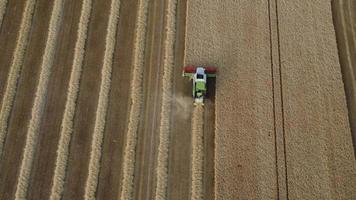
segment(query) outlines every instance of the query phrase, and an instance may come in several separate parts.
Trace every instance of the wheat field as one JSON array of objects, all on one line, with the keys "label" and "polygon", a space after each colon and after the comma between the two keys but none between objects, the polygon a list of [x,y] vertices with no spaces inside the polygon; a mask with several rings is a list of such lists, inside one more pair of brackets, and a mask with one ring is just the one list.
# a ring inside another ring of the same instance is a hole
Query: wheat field
[{"label": "wheat field", "polygon": [[[352,199],[356,194],[356,164],[352,138],[354,113],[353,58],[355,31],[351,28],[356,4],[352,1],[317,1],[299,2],[290,0],[246,1],[241,0],[218,2],[211,0],[183,1],[173,0],[121,0],[99,1],[94,0],[64,1],[31,0],[19,1],[0,0],[0,199],[86,199],[144,199],[173,200],[192,199],[196,200],[231,199]],[[194,106],[191,94],[192,81],[181,76],[184,65],[204,65],[217,67],[217,79],[208,79],[208,93],[203,106]]]}]

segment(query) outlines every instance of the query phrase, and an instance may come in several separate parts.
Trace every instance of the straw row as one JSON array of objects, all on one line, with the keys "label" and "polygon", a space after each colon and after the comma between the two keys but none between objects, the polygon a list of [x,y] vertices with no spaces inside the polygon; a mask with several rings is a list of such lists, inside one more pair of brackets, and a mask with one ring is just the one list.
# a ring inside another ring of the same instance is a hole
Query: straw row
[{"label": "straw row", "polygon": [[101,77],[101,81],[98,104],[96,113],[96,117],[94,131],[92,140],[90,156],[89,165],[89,173],[87,178],[84,197],[88,200],[94,200],[98,181],[98,177],[100,168],[100,163],[103,137],[106,120],[106,117],[111,80],[112,67],[113,55],[115,48],[117,29],[119,14],[120,4],[120,0],[112,0],[108,26],[105,44],[105,51],[102,72]]},{"label": "straw row", "polygon": [[63,117],[61,127],[60,137],[57,150],[57,154],[53,179],[52,184],[50,200],[60,200],[63,192],[67,164],[69,151],[69,146],[72,135],[73,129],[73,120],[75,112],[76,106],[76,102],[78,95],[81,74],[82,72],[82,68],[85,51],[85,47],[89,23],[92,7],[92,0],[84,0],[82,6],[79,24],[78,25],[77,38],[75,46],[73,63],[68,88],[64,114]]},{"label": "straw row", "polygon": [[47,92],[47,88],[53,62],[56,46],[57,36],[59,31],[61,19],[63,12],[63,0],[55,0],[50,20],[48,35],[45,48],[43,58],[42,56],[41,71],[38,86],[37,85],[34,102],[31,113],[31,119],[29,123],[25,146],[19,174],[15,196],[16,200],[22,199],[26,199],[27,192],[31,170],[38,138],[39,127],[40,123]]},{"label": "straw row", "polygon": [[7,0],[0,0],[0,28],[1,28],[3,17],[4,16],[7,5]]},{"label": "straw row", "polygon": [[162,88],[162,105],[160,117],[160,125],[158,155],[157,159],[156,178],[156,186],[155,195],[156,199],[167,199],[167,191],[168,169],[169,144],[170,132],[170,119],[171,109],[172,91],[174,60],[174,47],[176,28],[176,14],[177,0],[169,0],[167,4],[166,19],[166,35],[164,45],[164,52],[163,71],[164,69]]},{"label": "straw row", "polygon": [[131,105],[128,126],[127,136],[125,148],[124,152],[123,165],[123,173],[121,197],[119,198],[122,200],[129,200],[133,198],[133,184],[135,164],[136,151],[137,139],[137,134],[142,104],[143,99],[142,94],[143,86],[142,88],[143,76],[144,54],[146,35],[148,4],[149,0],[139,0],[139,7],[135,30],[135,37],[133,55],[133,75],[131,83]]},{"label": "straw row", "polygon": [[192,180],[191,191],[191,199],[194,200],[202,200],[203,198],[203,172],[204,156],[203,131],[204,117],[203,119],[204,110],[202,106],[196,106],[193,111],[192,124],[192,146],[191,169],[191,176]]},{"label": "straw row", "polygon": [[15,51],[14,52],[9,74],[7,80],[5,92],[2,101],[1,109],[0,114],[0,159],[2,155],[4,142],[7,134],[9,116],[10,116],[13,105],[14,100],[17,89],[18,78],[19,78],[24,60],[25,53],[28,43],[34,10],[35,5],[37,0],[28,0],[26,3],[25,8],[23,13],[18,37],[16,43]]}]

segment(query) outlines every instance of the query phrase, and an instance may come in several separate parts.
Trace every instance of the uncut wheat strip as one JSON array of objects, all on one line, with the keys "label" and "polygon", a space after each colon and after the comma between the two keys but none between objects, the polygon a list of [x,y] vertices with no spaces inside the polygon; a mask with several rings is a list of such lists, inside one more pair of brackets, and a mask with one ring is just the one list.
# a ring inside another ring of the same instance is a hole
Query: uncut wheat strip
[{"label": "uncut wheat strip", "polygon": [[204,117],[203,119],[204,110],[202,106],[196,106],[193,111],[192,124],[192,146],[191,169],[191,177],[192,181],[191,186],[191,199],[196,200],[202,200],[203,198],[203,170],[204,156],[203,145],[204,147],[203,140],[203,131]]},{"label": "uncut wheat strip", "polygon": [[167,199],[167,194],[168,161],[169,149],[170,127],[170,120],[172,93],[173,74],[174,62],[174,47],[176,28],[176,14],[177,0],[169,0],[166,15],[166,38],[164,44],[164,52],[163,71],[164,69],[162,88],[162,103],[160,117],[159,143],[157,160],[156,177],[156,183],[155,198],[158,200],[162,200]]},{"label": "uncut wheat strip", "polygon": [[100,161],[101,157],[102,145],[104,130],[106,120],[106,116],[108,104],[108,99],[110,88],[111,82],[112,64],[116,41],[117,28],[119,16],[120,0],[112,0],[111,5],[109,20],[105,44],[105,51],[104,56],[103,67],[101,77],[101,82],[99,95],[98,106],[96,111],[96,115],[94,131],[92,140],[90,156],[89,165],[89,171],[86,183],[84,198],[87,200],[94,200],[97,186],[99,170],[100,170]]},{"label": "uncut wheat strip", "polygon": [[22,199],[26,199],[27,192],[31,170],[38,138],[38,131],[44,104],[46,99],[47,87],[52,66],[55,52],[56,41],[60,26],[61,18],[63,11],[63,0],[55,0],[51,16],[46,44],[44,54],[42,58],[41,69],[38,85],[36,89],[35,97],[34,102],[31,113],[31,118],[28,127],[26,138],[26,142],[17,183],[15,198],[18,200]]},{"label": "uncut wheat strip", "polygon": [[66,172],[67,163],[69,151],[69,146],[73,129],[73,120],[76,106],[76,102],[78,94],[83,61],[85,52],[85,46],[87,37],[88,27],[89,22],[92,8],[92,0],[84,0],[82,6],[79,24],[78,25],[77,38],[74,51],[74,56],[68,89],[66,102],[61,127],[60,137],[57,149],[57,154],[54,173],[50,197],[50,200],[57,200],[61,199],[62,194],[63,190]]},{"label": "uncut wheat strip", "polygon": [[3,17],[5,13],[7,5],[7,0],[0,0],[0,27],[1,29]]},{"label": "uncut wheat strip", "polygon": [[0,114],[0,158],[2,157],[3,147],[7,132],[8,124],[9,117],[13,106],[13,103],[17,88],[17,84],[20,74],[24,59],[25,52],[27,47],[28,43],[34,10],[35,5],[37,0],[27,0],[26,3],[25,8],[23,13],[18,37],[16,43],[15,51],[14,52],[9,74],[7,80],[5,92],[2,101],[1,109]]},{"label": "uncut wheat strip", "polygon": [[133,183],[135,163],[137,138],[137,134],[139,122],[141,108],[143,99],[142,94],[142,86],[144,58],[144,54],[146,35],[147,16],[148,8],[148,4],[149,0],[140,0],[138,10],[139,8],[136,24],[135,33],[135,37],[133,53],[133,77],[131,83],[131,92],[130,96],[131,102],[130,114],[129,118],[127,136],[125,148],[124,152],[122,189],[120,200],[129,200],[133,198]]}]

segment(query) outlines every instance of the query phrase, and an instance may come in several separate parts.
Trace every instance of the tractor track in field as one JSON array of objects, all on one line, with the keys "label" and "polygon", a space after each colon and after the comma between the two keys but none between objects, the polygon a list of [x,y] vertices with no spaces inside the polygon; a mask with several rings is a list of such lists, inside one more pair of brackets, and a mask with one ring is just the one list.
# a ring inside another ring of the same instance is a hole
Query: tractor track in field
[{"label": "tractor track in field", "polygon": [[154,170],[157,152],[159,128],[161,96],[161,89],[163,73],[162,68],[162,51],[164,16],[164,1],[160,0],[151,1],[148,13],[146,47],[144,72],[143,81],[143,94],[144,98],[142,112],[143,119],[140,124],[138,131],[138,145],[136,151],[137,159],[136,157],[135,182],[134,180],[135,188],[135,198],[144,199],[152,199],[154,194],[154,179],[155,170]]}]

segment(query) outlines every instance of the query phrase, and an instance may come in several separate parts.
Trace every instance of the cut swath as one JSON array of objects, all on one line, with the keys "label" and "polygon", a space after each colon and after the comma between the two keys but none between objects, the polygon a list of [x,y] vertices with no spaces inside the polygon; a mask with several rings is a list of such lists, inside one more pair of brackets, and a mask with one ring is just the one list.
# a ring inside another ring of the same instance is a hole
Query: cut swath
[{"label": "cut swath", "polygon": [[67,98],[63,117],[61,127],[60,137],[57,149],[57,154],[54,173],[50,199],[53,200],[60,199],[63,191],[65,175],[69,151],[69,145],[71,137],[73,130],[73,121],[75,110],[79,89],[79,83],[81,75],[82,69],[83,60],[85,51],[85,43],[87,36],[87,32],[89,20],[91,14],[92,0],[84,0],[82,6],[80,20],[77,35],[77,40],[75,45],[75,49],[73,62],[69,85],[68,87]]},{"label": "cut swath", "polygon": [[46,100],[47,88],[53,62],[57,40],[57,36],[59,31],[60,24],[63,11],[63,0],[56,0],[54,3],[49,26],[48,35],[45,48],[44,54],[42,58],[41,69],[38,85],[36,89],[35,97],[34,102],[31,113],[31,119],[29,123],[24,151],[19,173],[17,186],[15,196],[16,199],[26,199],[32,167],[35,151],[37,145],[39,128],[40,123],[43,112],[43,106]]},{"label": "cut swath", "polygon": [[128,200],[133,198],[133,184],[135,164],[136,151],[137,139],[137,134],[143,98],[142,93],[142,86],[144,58],[144,54],[146,34],[147,18],[148,6],[149,0],[140,0],[138,8],[139,8],[136,25],[135,37],[133,55],[134,55],[133,62],[133,77],[131,83],[131,95],[130,93],[131,105],[128,126],[127,136],[126,143],[124,151],[123,172],[122,187],[120,199],[123,200]]}]

